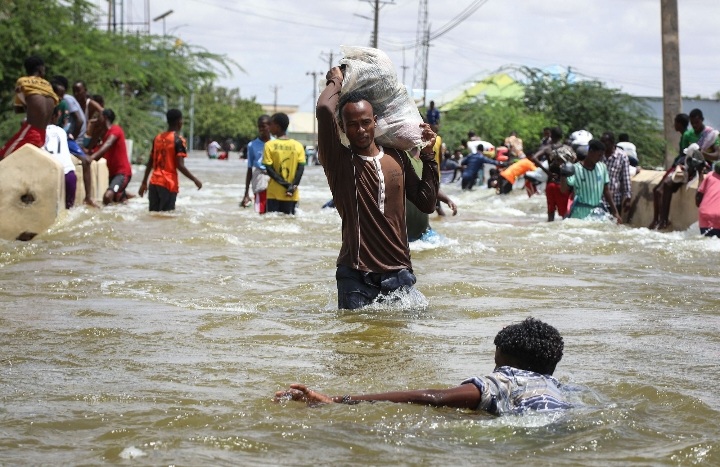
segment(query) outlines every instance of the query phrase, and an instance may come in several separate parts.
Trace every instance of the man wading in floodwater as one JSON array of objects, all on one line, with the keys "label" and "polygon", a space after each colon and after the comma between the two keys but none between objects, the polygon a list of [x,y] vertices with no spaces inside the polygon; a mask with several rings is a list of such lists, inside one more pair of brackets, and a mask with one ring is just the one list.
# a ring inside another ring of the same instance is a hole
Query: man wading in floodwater
[{"label": "man wading in floodwater", "polygon": [[[343,310],[360,308],[397,289],[410,290],[416,280],[412,272],[405,217],[405,197],[423,212],[430,214],[435,211],[438,186],[438,169],[433,150],[435,135],[428,124],[422,124],[422,139],[429,143],[419,152],[423,163],[421,179],[414,171],[406,153],[393,148],[377,146],[374,139],[377,120],[372,105],[365,96],[352,92],[340,97],[343,75],[340,68],[334,67],[327,74],[327,86],[318,99],[316,112],[318,123],[319,155],[332,193],[335,206],[342,219],[342,245],[337,262],[338,307]],[[334,112],[339,105],[340,127],[349,140],[350,148],[342,146]]]}]

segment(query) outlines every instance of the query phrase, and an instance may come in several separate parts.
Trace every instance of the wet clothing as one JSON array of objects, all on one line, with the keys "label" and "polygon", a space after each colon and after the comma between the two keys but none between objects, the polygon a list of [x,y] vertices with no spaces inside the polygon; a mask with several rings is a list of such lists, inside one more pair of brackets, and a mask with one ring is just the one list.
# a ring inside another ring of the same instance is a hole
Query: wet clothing
[{"label": "wet clothing", "polygon": [[[408,241],[412,242],[420,239],[425,232],[430,229],[429,218],[429,214],[425,213],[420,210],[410,201],[406,199],[406,220],[408,237]],[[410,161],[416,174],[421,175],[423,163],[420,159],[410,158]]]},{"label": "wet clothing", "polygon": [[480,171],[484,170],[485,163],[497,166],[499,162],[480,153],[474,153],[467,156],[462,160],[461,165],[463,167],[462,176],[462,189],[471,189],[476,184]]},{"label": "wet clothing", "polygon": [[[26,97],[34,95],[39,95],[53,99],[54,106],[58,104],[59,98],[54,92],[49,82],[43,78],[35,76],[26,76],[19,78],[16,82],[15,93],[13,105],[16,109],[26,109]],[[31,125],[25,121],[22,122],[20,130],[11,137],[0,150],[0,160],[14,152],[25,144],[30,144],[40,148],[45,144],[46,134],[46,127],[39,128]]]},{"label": "wet clothing", "polygon": [[248,143],[247,152],[247,167],[252,170],[251,186],[252,190],[255,195],[259,192],[264,191],[267,189],[269,178],[265,173],[265,167],[262,163],[264,152],[265,142],[258,138],[257,138]]},{"label": "wet clothing", "polygon": [[700,228],[700,232],[702,236],[712,237],[716,237],[720,238],[720,229],[702,228]]},{"label": "wet clothing", "polygon": [[481,401],[476,410],[482,410],[494,415],[522,414],[528,411],[542,412],[568,409],[572,407],[565,399],[559,381],[551,376],[506,366],[495,369],[490,375],[470,378],[462,382],[462,384],[473,384],[481,391]]},{"label": "wet clothing", "polygon": [[179,183],[177,167],[177,157],[187,157],[187,152],[185,140],[181,135],[174,131],[167,131],[157,135],[154,139],[151,152],[152,164],[152,174],[149,180],[149,186],[155,185],[162,187],[173,193],[179,193]]},{"label": "wet clothing", "polygon": [[50,124],[46,130],[46,140],[43,148],[55,157],[57,161],[63,165],[65,180],[65,201],[66,209],[73,207],[75,201],[77,178],[75,171],[75,167],[68,145],[67,135],[63,129],[58,126]]},{"label": "wet clothing", "polygon": [[340,142],[339,129],[334,116],[342,84],[338,78],[328,81],[318,100],[316,112],[318,123],[319,153],[336,208],[342,220],[342,246],[336,263],[362,272],[387,273],[412,268],[408,244],[405,214],[406,197],[421,211],[429,214],[434,213],[439,182],[437,163],[433,160],[423,162],[422,177],[418,177],[412,168],[406,153],[392,148],[382,148],[381,153],[374,157],[366,157],[355,154]]},{"label": "wet clothing", "polygon": [[290,215],[294,215],[296,210],[297,202],[293,201],[281,201],[276,199],[266,198],[266,212],[278,212]]},{"label": "wet clothing", "polygon": [[21,125],[20,130],[8,140],[4,146],[0,150],[0,160],[8,156],[24,145],[29,144],[41,148],[45,144],[46,134],[46,128],[37,128],[24,121]]},{"label": "wet clothing", "polygon": [[66,209],[70,209],[74,206],[75,202],[77,187],[77,176],[74,170],[64,175],[65,187],[65,205]]},{"label": "wet clothing", "polygon": [[177,196],[178,192],[173,192],[166,188],[160,185],[150,184],[148,188],[149,211],[155,212],[164,211],[170,211],[175,210]]},{"label": "wet clothing", "polygon": [[513,187],[513,184],[509,182],[506,178],[499,176],[498,177],[498,186],[499,194],[506,195],[504,194],[508,194],[512,191]]},{"label": "wet clothing", "polygon": [[[262,164],[268,167],[270,167],[288,183],[292,184],[296,175],[298,164],[304,165],[306,161],[305,151],[301,143],[292,139],[276,139],[266,142],[264,146]],[[267,200],[277,200],[283,202],[296,202],[300,200],[300,191],[298,187],[291,196],[286,196],[287,188],[271,178],[269,179],[267,190]]]},{"label": "wet clothing", "polygon": [[570,193],[564,193],[561,191],[560,184],[556,182],[548,182],[545,189],[548,211],[548,213],[553,213],[557,210],[558,215],[564,218],[567,214],[568,202],[570,197]]},{"label": "wet clothing", "polygon": [[71,157],[71,153],[69,149],[67,135],[63,129],[55,125],[49,125],[46,129],[45,141],[43,148],[49,153],[54,155],[57,160],[63,165],[63,169],[65,174],[75,170],[75,166]]},{"label": "wet clothing", "polygon": [[369,305],[377,300],[381,302],[388,298],[389,294],[399,289],[406,292],[411,290],[416,281],[415,276],[407,269],[385,273],[379,273],[363,272],[340,264],[336,271],[336,276],[338,295],[338,309],[357,309]]},{"label": "wet clothing", "polygon": [[[263,214],[267,212],[267,194],[266,190],[262,190],[254,193],[254,206],[255,212],[259,214]],[[254,172],[253,175],[254,177]]]},{"label": "wet clothing", "polygon": [[128,157],[125,136],[121,127],[114,123],[107,131],[101,142],[100,147],[112,136],[117,137],[111,148],[103,156],[106,160],[110,178],[112,178],[119,174],[125,175],[129,178],[132,174],[132,169]]},{"label": "wet clothing", "polygon": [[720,229],[720,175],[714,172],[712,172],[705,177],[696,192],[703,194],[702,200],[698,208],[698,223],[700,229]]},{"label": "wet clothing", "polygon": [[602,207],[604,188],[609,182],[609,176],[607,168],[603,162],[598,162],[592,170],[587,169],[582,165],[582,161],[574,164],[575,169],[575,173],[567,178],[567,184],[574,188],[574,201],[569,217],[574,218],[583,219],[589,216],[595,208]]},{"label": "wet clothing", "polygon": [[518,161],[514,163],[501,172],[500,171],[500,175],[508,181],[511,185],[514,184],[517,179],[518,178],[528,172],[533,171],[538,169],[530,159],[526,158]]},{"label": "wet clothing", "polygon": [[613,195],[613,200],[617,208],[620,209],[624,199],[631,198],[631,184],[629,159],[622,148],[616,147],[612,155],[609,157],[605,155],[603,159],[608,170],[609,178],[609,187]]},{"label": "wet clothing", "polygon": [[108,190],[116,194],[121,194],[115,201],[123,201],[128,199],[126,192],[127,185],[129,184],[132,175],[118,174],[114,176],[110,176],[109,185]]}]

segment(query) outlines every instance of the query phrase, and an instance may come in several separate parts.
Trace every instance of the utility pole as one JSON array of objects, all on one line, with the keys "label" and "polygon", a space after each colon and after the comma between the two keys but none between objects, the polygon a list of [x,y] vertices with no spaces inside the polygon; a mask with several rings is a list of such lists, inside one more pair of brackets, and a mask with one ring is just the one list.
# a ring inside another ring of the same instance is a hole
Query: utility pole
[{"label": "utility pole", "polygon": [[373,8],[373,21],[374,25],[373,30],[373,34],[371,40],[371,45],[374,49],[378,47],[379,23],[379,9],[388,4],[394,4],[394,0],[367,0]]},{"label": "utility pole", "polygon": [[[320,75],[322,76],[322,72],[311,71],[313,72],[306,72],[306,75],[312,76],[313,101],[313,105],[317,105],[317,95],[318,81],[317,76]],[[316,118],[314,114],[312,118],[313,124],[313,129],[311,145],[316,146],[317,135],[316,134],[317,130],[316,129]]]},{"label": "utility pole", "polygon": [[424,53],[425,55],[424,60],[423,83],[423,99],[422,103],[423,107],[427,107],[426,106],[428,83],[429,56],[430,42],[430,25],[428,24],[426,31],[424,45]]},{"label": "utility pole", "polygon": [[675,156],[679,141],[679,135],[674,128],[674,116],[682,111],[682,98],[681,91],[679,45],[677,0],[661,0],[662,55],[663,59],[663,108],[664,134],[666,142],[665,167],[670,167]]},{"label": "utility pole", "polygon": [[328,59],[328,70],[334,66],[333,60],[334,56],[334,52],[332,50],[328,53],[322,52],[321,51],[320,58],[324,59],[327,55]]},{"label": "utility pole", "polygon": [[378,38],[379,16],[379,0],[375,0],[374,13],[374,18],[373,41],[373,48],[377,48],[378,44]]},{"label": "utility pole", "polygon": [[403,52],[403,63],[401,67],[402,69],[402,84],[405,85],[406,72],[409,67],[406,63],[405,56],[405,52],[406,48],[404,46],[402,50]]},{"label": "utility pole", "polygon": [[153,17],[153,22],[156,22],[162,20],[163,30],[163,37],[167,36],[166,35],[166,20],[167,16],[168,16],[174,12],[175,11],[171,9],[154,18]]},{"label": "utility pole", "polygon": [[269,88],[273,91],[274,95],[274,99],[273,104],[274,112],[277,112],[277,102],[278,92],[280,88],[280,86],[276,85]]},{"label": "utility pole", "polygon": [[194,90],[195,89],[191,88],[190,100],[189,117],[190,122],[189,131],[189,149],[192,150],[194,149],[194,105],[195,97]]},{"label": "utility pole", "polygon": [[116,7],[115,0],[109,0],[108,3],[108,25],[107,23],[108,32],[112,30],[113,33],[116,32]]},{"label": "utility pole", "polygon": [[416,35],[415,54],[415,65],[413,77],[413,84],[411,89],[414,97],[414,89],[418,89],[421,85],[423,88],[423,101],[422,105],[425,106],[425,102],[427,85],[427,74],[428,68],[427,64],[429,43],[428,6],[428,0],[420,0],[418,14],[418,19]]}]

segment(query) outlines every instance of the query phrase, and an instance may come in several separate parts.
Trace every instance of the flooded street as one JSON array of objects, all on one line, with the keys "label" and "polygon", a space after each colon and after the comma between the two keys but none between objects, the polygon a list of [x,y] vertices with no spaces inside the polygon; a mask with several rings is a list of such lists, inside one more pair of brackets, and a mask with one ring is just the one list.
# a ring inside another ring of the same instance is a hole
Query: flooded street
[{"label": "flooded street", "polygon": [[[301,202],[297,216],[264,215],[238,207],[245,186],[245,161],[210,160],[196,152],[186,165],[204,183],[200,192],[182,175],[176,213],[149,214],[146,198],[99,210],[73,208],[52,230],[27,243],[0,241],[0,465],[96,465],[102,463],[144,465],[474,465],[484,460],[496,465],[687,465],[720,464],[720,408],[715,383],[720,377],[720,239],[700,238],[696,224],[687,232],[662,233],[599,222],[569,220],[547,224],[544,196],[527,197],[522,189],[502,198],[483,188],[461,193],[459,185],[442,186],[460,207],[457,217],[431,219],[432,227],[444,237],[437,242],[411,245],[418,290],[427,298],[402,307],[344,311],[336,310],[335,263],[340,246],[340,219],[335,211],[320,208],[331,197],[321,166],[307,167],[301,186]],[[496,418],[482,413],[386,403],[308,407],[296,402],[273,403],[274,392],[296,381],[331,395],[456,385],[468,377],[490,373],[494,365],[494,336],[504,325],[523,320],[530,315],[556,326],[565,339],[565,355],[554,376],[569,387],[575,408],[565,413]],[[137,192],[144,167],[136,165],[129,191]]]}]

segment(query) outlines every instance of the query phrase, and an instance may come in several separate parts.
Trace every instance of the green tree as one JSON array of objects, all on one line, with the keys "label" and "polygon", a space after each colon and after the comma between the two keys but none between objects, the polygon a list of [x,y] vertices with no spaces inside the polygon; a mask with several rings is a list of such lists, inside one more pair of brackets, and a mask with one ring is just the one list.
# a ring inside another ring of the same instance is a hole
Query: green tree
[{"label": "green tree", "polygon": [[261,105],[253,100],[241,99],[239,89],[228,89],[207,84],[199,89],[195,96],[195,107],[196,131],[203,147],[212,140],[224,140],[231,138],[241,145],[252,139],[257,131],[256,120],[263,113]]},{"label": "green tree", "polygon": [[663,165],[664,151],[661,123],[652,116],[651,111],[641,99],[608,87],[596,80],[575,81],[566,74],[557,76],[532,68],[517,69],[524,85],[524,95],[523,99],[483,98],[445,113],[440,131],[451,149],[465,140],[468,130],[475,130],[481,138],[497,145],[501,144],[511,131],[515,130],[523,140],[527,152],[532,151],[539,145],[542,129],[548,126],[559,126],[567,136],[575,130],[586,129],[598,138],[604,131],[612,131],[616,136],[620,133],[628,133],[638,149],[642,164],[646,166]]},{"label": "green tree", "polygon": [[652,114],[650,108],[639,98],[608,87],[602,82],[595,80],[573,81],[570,73],[558,76],[549,74],[537,69],[524,68],[523,71],[527,78],[524,101],[527,109],[544,113],[555,125],[559,125],[567,135],[576,130],[585,129],[598,138],[606,131],[612,131],[616,136],[621,133],[628,133],[631,139],[636,145],[643,165],[663,165],[664,157],[664,142],[662,138],[662,125]]},{"label": "green tree", "polygon": [[3,45],[3,53],[0,57],[0,140],[6,140],[17,128],[20,119],[11,110],[15,79],[24,74],[23,62],[29,55],[38,55],[46,61],[48,78],[62,73],[71,81],[82,79],[86,82],[90,93],[104,95],[106,107],[114,109],[128,137],[135,141],[136,154],[147,154],[153,135],[165,126],[164,111],[167,106],[181,107],[189,102],[191,91],[209,85],[219,76],[228,74],[241,67],[225,57],[185,43],[174,37],[134,34],[119,34],[103,31],[95,27],[99,19],[95,6],[86,0],[13,0],[0,2],[0,41]]},{"label": "green tree", "polygon": [[533,148],[539,146],[543,128],[550,125],[551,121],[544,113],[527,109],[522,99],[511,99],[496,97],[486,99],[481,102],[469,103],[449,111],[443,117],[440,133],[446,142],[448,149],[452,150],[466,140],[468,131],[475,131],[482,139],[497,145],[502,144],[511,131],[516,131],[523,140],[525,148]]}]

